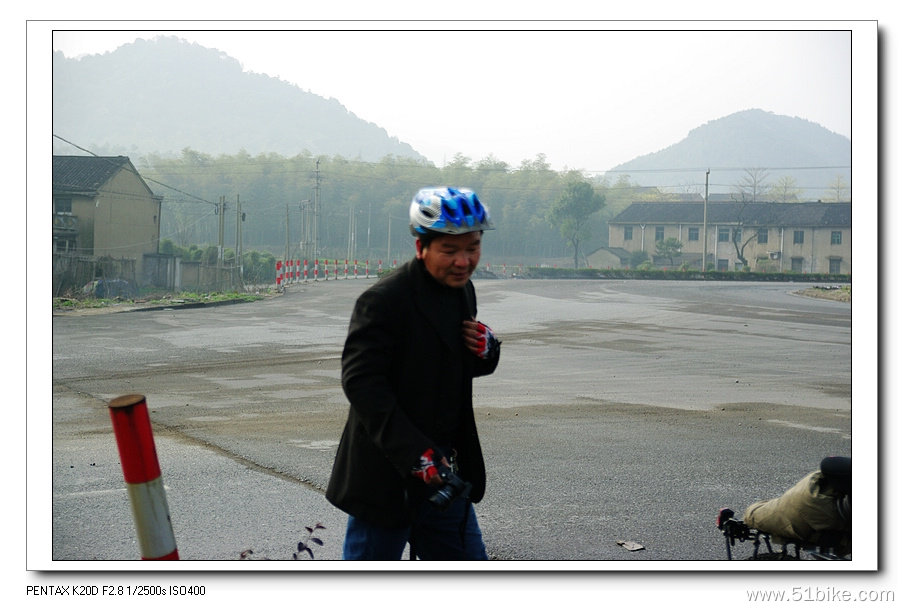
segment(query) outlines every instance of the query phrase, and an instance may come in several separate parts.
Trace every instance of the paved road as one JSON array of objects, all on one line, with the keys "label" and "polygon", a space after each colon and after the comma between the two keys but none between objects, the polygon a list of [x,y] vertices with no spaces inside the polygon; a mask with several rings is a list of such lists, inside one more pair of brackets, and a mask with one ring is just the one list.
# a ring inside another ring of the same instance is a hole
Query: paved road
[{"label": "paved road", "polygon": [[[778,494],[829,455],[852,452],[852,306],[797,296],[793,284],[695,282],[478,280],[479,316],[503,337],[503,358],[495,375],[476,381],[475,406],[489,467],[489,492],[477,507],[491,556],[508,561],[721,561],[725,550],[713,523],[719,506],[742,508],[751,502]],[[353,301],[370,280],[294,285],[282,296],[262,302],[207,308],[53,317],[52,476],[52,530],[47,541],[54,561],[137,558],[137,546],[106,406],[112,397],[133,392],[147,395],[180,556],[189,560],[231,560],[250,547],[258,558],[288,559],[306,525],[325,524],[317,559],[338,559],[345,516],[325,502],[322,494],[347,409],[339,384],[339,355]],[[615,542],[635,541],[645,549],[631,552]]]}]

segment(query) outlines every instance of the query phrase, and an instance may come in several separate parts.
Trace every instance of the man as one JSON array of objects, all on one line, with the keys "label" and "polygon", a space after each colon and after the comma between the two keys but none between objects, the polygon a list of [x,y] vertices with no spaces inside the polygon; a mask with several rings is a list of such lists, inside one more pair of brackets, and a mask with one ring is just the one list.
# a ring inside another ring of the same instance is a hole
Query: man
[{"label": "man", "polygon": [[[472,504],[482,500],[487,479],[472,406],[472,378],[492,373],[498,364],[500,343],[489,328],[476,320],[476,295],[470,277],[479,263],[483,231],[493,228],[487,210],[471,190],[442,187],[420,190],[412,201],[409,212],[411,233],[415,236],[416,256],[363,293],[355,304],[342,357],[342,385],[351,406],[327,489],[327,499],[349,515],[342,558],[352,560],[399,560],[407,542],[413,555],[425,560],[444,559],[487,559],[481,533]],[[453,499],[447,508],[432,497],[439,491]],[[448,481],[469,484],[471,490],[447,485]]]}]

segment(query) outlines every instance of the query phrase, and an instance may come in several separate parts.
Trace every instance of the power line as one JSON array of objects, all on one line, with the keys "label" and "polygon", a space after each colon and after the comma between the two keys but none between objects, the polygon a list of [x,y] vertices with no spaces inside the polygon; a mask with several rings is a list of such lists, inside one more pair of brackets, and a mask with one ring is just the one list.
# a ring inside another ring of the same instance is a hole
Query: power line
[{"label": "power line", "polygon": [[[135,171],[134,170],[135,175],[142,179],[159,185],[201,202],[217,206],[217,202],[212,202],[203,198],[181,190],[151,178],[142,175]],[[61,137],[56,134],[52,134],[54,138],[56,138],[68,144],[97,158],[107,160],[107,157],[98,155],[95,153]]]}]

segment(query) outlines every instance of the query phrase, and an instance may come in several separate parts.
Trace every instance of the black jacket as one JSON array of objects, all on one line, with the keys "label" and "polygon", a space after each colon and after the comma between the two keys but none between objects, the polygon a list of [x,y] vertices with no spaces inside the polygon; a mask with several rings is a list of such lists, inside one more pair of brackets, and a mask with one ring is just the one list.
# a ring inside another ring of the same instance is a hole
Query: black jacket
[{"label": "black jacket", "polygon": [[466,350],[461,334],[461,320],[477,316],[475,289],[470,282],[463,289],[452,289],[436,283],[418,260],[413,259],[365,291],[355,304],[342,357],[342,385],[350,404],[348,419],[341,437],[325,498],[347,513],[383,526],[399,526],[409,523],[412,500],[426,496],[430,489],[410,474],[427,448],[455,448],[460,469],[459,476],[472,484],[471,501],[480,502],[486,487],[486,473],[472,406],[472,377],[491,374],[498,364],[499,350],[488,359],[480,359]]}]

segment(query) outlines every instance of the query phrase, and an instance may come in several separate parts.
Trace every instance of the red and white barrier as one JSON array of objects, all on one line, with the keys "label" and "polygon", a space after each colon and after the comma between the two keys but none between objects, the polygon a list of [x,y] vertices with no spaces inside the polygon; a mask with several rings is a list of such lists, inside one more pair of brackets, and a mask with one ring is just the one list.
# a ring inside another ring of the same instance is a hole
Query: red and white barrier
[{"label": "red and white barrier", "polygon": [[[277,289],[292,284],[309,281],[309,275],[314,282],[344,279],[357,279],[362,276],[360,267],[363,263],[363,278],[370,278],[370,259],[361,262],[357,259],[350,260],[346,258],[343,263],[338,259],[332,260],[332,265],[330,259],[313,259],[313,266],[308,259],[300,260],[279,260],[275,261]],[[501,266],[493,265],[488,262],[484,264],[487,271],[500,268],[503,276],[507,275],[507,264],[503,263]],[[384,271],[383,259],[379,259],[377,265],[377,274],[382,275]],[[391,263],[387,260],[390,270],[397,269],[399,260],[392,259]],[[518,266],[523,273],[523,264]]]},{"label": "red and white barrier", "polygon": [[142,560],[179,560],[171,522],[145,398],[142,394],[133,394],[116,397],[108,404],[125,480],[135,522]]}]

